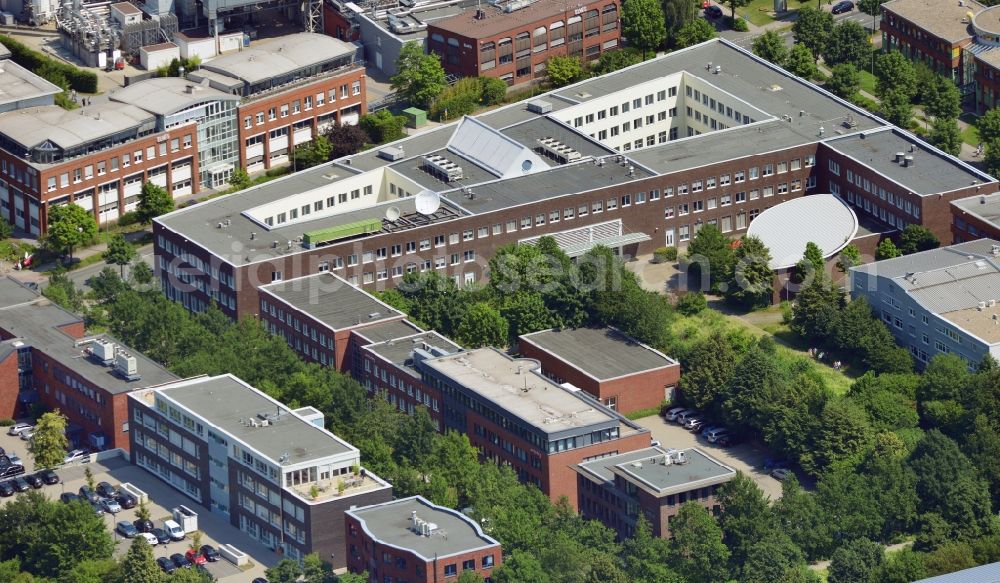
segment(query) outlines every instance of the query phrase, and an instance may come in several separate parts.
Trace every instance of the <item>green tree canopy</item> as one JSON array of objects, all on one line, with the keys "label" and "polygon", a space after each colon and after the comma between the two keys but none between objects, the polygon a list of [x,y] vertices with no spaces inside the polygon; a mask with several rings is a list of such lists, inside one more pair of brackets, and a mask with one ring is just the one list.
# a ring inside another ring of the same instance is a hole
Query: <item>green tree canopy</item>
[{"label": "green tree canopy", "polygon": [[736,17],[735,12],[737,8],[748,6],[751,2],[751,0],[724,0],[724,4],[730,8],[731,12],[731,19],[735,21]]},{"label": "green tree canopy", "polygon": [[792,28],[795,44],[805,45],[812,53],[814,61],[825,51],[828,39],[834,27],[833,15],[828,12],[808,6],[803,6],[798,11],[798,17]]},{"label": "green tree canopy", "polygon": [[403,46],[397,59],[396,66],[397,73],[390,78],[391,88],[417,107],[427,108],[430,104],[447,86],[445,72],[441,64],[440,57],[435,54],[425,54],[422,42],[407,42]]},{"label": "green tree canopy", "polygon": [[885,560],[885,550],[883,546],[870,540],[860,538],[849,541],[834,552],[831,559],[828,578],[829,583],[881,583],[879,576]]},{"label": "green tree canopy", "polygon": [[295,169],[300,170],[324,163],[330,160],[333,149],[332,145],[327,137],[322,134],[318,134],[310,141],[295,147],[293,151],[294,165]]},{"label": "green tree canopy", "polygon": [[934,75],[931,82],[922,90],[922,100],[925,113],[937,119],[957,119],[961,112],[961,98],[958,88],[951,79],[940,75]]},{"label": "green tree canopy", "polygon": [[45,413],[39,418],[35,426],[34,434],[28,445],[28,450],[34,461],[35,466],[39,468],[52,468],[62,463],[65,458],[68,444],[66,436],[67,419],[57,410]]},{"label": "green tree canopy", "polygon": [[644,61],[647,52],[651,51],[655,52],[664,42],[666,38],[665,18],[662,5],[659,0],[630,0],[630,2],[623,3],[621,16],[623,36],[627,39],[630,45],[635,47],[641,51]]},{"label": "green tree canopy", "polygon": [[463,345],[470,348],[476,348],[488,346],[502,348],[507,345],[509,330],[509,325],[497,309],[485,302],[479,302],[470,307],[465,313],[456,332],[456,340]]},{"label": "green tree canopy", "polygon": [[843,63],[832,66],[832,76],[825,82],[824,87],[831,92],[840,97],[848,100],[853,98],[858,92],[860,88],[861,77],[859,71],[853,64],[846,63]]},{"label": "green tree canopy", "polygon": [[772,297],[774,273],[769,264],[771,259],[770,251],[759,238],[752,236],[744,236],[735,251],[735,275],[733,283],[727,291],[727,297],[744,304],[751,305],[767,305]]},{"label": "green tree canopy", "polygon": [[13,227],[4,217],[0,216],[0,240],[8,239],[12,236],[13,232]]},{"label": "green tree canopy", "polygon": [[152,548],[143,537],[136,537],[132,541],[126,554],[121,563],[120,583],[164,583],[168,578],[155,562]]},{"label": "green tree canopy", "polygon": [[938,117],[933,120],[930,138],[931,143],[942,150],[948,153],[956,156],[960,153],[963,140],[957,123],[954,118]]},{"label": "green tree canopy", "polygon": [[283,559],[271,567],[266,569],[265,575],[269,582],[276,583],[296,583],[302,574],[302,570],[298,562],[290,559]]},{"label": "green tree canopy", "polygon": [[855,245],[851,244],[842,249],[839,255],[837,263],[837,269],[846,274],[850,268],[861,264],[861,254],[859,248]]},{"label": "green tree canopy", "polygon": [[[687,254],[689,283],[688,288],[710,290],[716,293],[725,289],[724,283],[732,281],[735,258],[731,242],[715,225],[708,224],[702,227],[697,233],[689,245]],[[705,283],[709,284],[706,289]]]},{"label": "green tree canopy", "polygon": [[994,177],[1000,176],[1000,139],[995,139],[986,143],[985,154],[983,160],[983,164],[987,172]]},{"label": "green tree canopy", "polygon": [[884,238],[879,244],[877,248],[875,257],[877,261],[898,257],[902,255],[901,251],[900,251],[890,238]]},{"label": "green tree canopy", "polygon": [[896,125],[905,128],[909,126],[913,116],[913,110],[911,97],[900,90],[889,90],[886,94],[881,97],[881,101],[880,108],[887,120]]},{"label": "green tree canopy", "polygon": [[814,56],[808,47],[804,44],[794,44],[789,52],[784,67],[794,74],[805,79],[810,79],[816,77],[817,73],[817,68]]},{"label": "green tree canopy", "polygon": [[940,246],[940,242],[936,236],[927,228],[923,226],[915,224],[909,224],[903,230],[900,236],[900,243],[898,247],[899,251],[905,255],[938,248]]},{"label": "green tree canopy", "polygon": [[683,48],[704,42],[716,37],[717,33],[715,29],[707,20],[701,18],[697,18],[686,23],[676,31],[674,39],[675,44],[677,48]]},{"label": "green tree canopy", "polygon": [[768,30],[764,34],[757,37],[753,40],[752,47],[754,54],[779,66],[783,66],[788,58],[789,54],[789,50],[786,46],[785,41],[778,33],[773,30]]},{"label": "green tree canopy", "polygon": [[992,108],[977,120],[976,125],[980,139],[984,143],[988,144],[996,140],[1000,139],[1000,108]]},{"label": "green tree canopy", "polygon": [[405,135],[403,129],[405,125],[405,117],[393,115],[388,109],[382,109],[374,113],[362,116],[359,122],[359,125],[369,137],[370,141],[377,144],[382,144],[400,139]]},{"label": "green tree canopy", "polygon": [[867,31],[857,22],[845,19],[833,27],[823,47],[822,54],[825,62],[831,66],[843,63],[849,63],[860,68],[870,62],[872,48]]},{"label": "green tree canopy", "polygon": [[914,67],[909,59],[905,57],[898,51],[893,50],[887,53],[881,53],[877,56],[875,64],[875,74],[877,79],[876,88],[876,95],[882,98],[891,91],[900,91],[911,99],[917,94],[917,77]]},{"label": "green tree canopy", "polygon": [[603,52],[596,65],[593,69],[595,75],[604,75],[630,66],[639,63],[644,59],[641,53],[628,49],[622,49]]},{"label": "green tree canopy", "polygon": [[174,210],[174,201],[170,194],[163,188],[151,182],[146,182],[143,185],[139,195],[139,199],[136,211],[137,218],[144,224],[148,224],[155,218]]},{"label": "green tree canopy", "polygon": [[670,545],[670,563],[688,583],[711,583],[727,580],[728,574],[729,550],[723,542],[723,533],[713,516],[703,507],[694,502],[688,502],[682,505],[670,524],[672,539]]},{"label": "green tree canopy", "polygon": [[244,168],[236,167],[233,171],[229,179],[230,190],[234,192],[246,189],[253,185],[253,182]]},{"label": "green tree canopy", "polygon": [[575,82],[584,78],[586,74],[584,65],[580,58],[572,56],[553,55],[546,62],[546,70],[549,81],[555,87],[561,87]]},{"label": "green tree canopy", "polygon": [[122,234],[114,234],[108,242],[107,250],[102,254],[106,264],[119,266],[120,270],[120,276],[124,278],[124,266],[129,264],[137,257],[137,253],[131,244],[127,242]]},{"label": "green tree canopy", "polygon": [[366,132],[359,126],[354,124],[342,124],[338,121],[328,130],[327,135],[329,141],[331,145],[331,159],[337,159],[346,156],[352,155],[362,150],[370,138]]},{"label": "green tree canopy", "polygon": [[676,36],[678,31],[686,24],[699,18],[697,4],[688,0],[664,0],[662,3],[665,23],[668,41],[672,45],[676,43]]},{"label": "green tree canopy", "polygon": [[98,225],[90,212],[75,204],[66,204],[50,207],[48,213],[48,229],[45,239],[46,244],[54,250],[67,253],[71,256],[74,248],[90,241],[97,237]]}]

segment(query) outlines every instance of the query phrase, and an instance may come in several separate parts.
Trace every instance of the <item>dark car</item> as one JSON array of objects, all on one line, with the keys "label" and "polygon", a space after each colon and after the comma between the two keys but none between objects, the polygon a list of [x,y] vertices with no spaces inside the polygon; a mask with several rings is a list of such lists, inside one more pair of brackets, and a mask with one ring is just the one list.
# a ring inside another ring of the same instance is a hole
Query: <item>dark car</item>
[{"label": "dark car", "polygon": [[169,558],[165,557],[160,557],[156,559],[156,564],[160,567],[162,571],[168,574],[172,574],[177,568],[174,564]]},{"label": "dark car", "polygon": [[719,6],[711,5],[704,9],[705,16],[712,19],[719,18],[723,17],[723,11]]},{"label": "dark car", "polygon": [[17,492],[24,492],[29,490],[30,486],[26,480],[22,477],[18,477],[12,481],[14,487]]},{"label": "dark car", "polygon": [[139,532],[152,532],[155,528],[153,522],[150,520],[145,520],[137,519],[132,523]]},{"label": "dark car", "polygon": [[94,511],[97,516],[102,516],[105,514],[105,510],[99,503],[97,504],[91,504],[92,507]]},{"label": "dark car", "polygon": [[100,498],[88,485],[84,485],[79,488],[79,493],[80,497],[86,499],[92,504],[100,504]]},{"label": "dark car", "polygon": [[149,532],[155,536],[160,544],[165,544],[171,542],[171,539],[168,533],[164,530],[160,528],[154,528]]},{"label": "dark car", "polygon": [[738,444],[741,440],[739,436],[735,434],[727,434],[717,438],[715,444],[721,447],[729,447]]},{"label": "dark car", "polygon": [[16,464],[8,464],[0,469],[0,479],[12,478],[20,475],[25,473],[24,465]]},{"label": "dark car", "polygon": [[97,484],[96,491],[97,495],[103,498],[114,498],[117,493],[116,489],[108,482],[103,481]]},{"label": "dark car", "polygon": [[124,509],[130,509],[136,507],[138,503],[138,501],[136,497],[129,493],[120,491],[116,497],[116,499],[120,505]]},{"label": "dark car", "polygon": [[840,14],[850,12],[856,7],[853,1],[848,0],[844,0],[837,3],[831,10],[832,14]]},{"label": "dark car", "polygon": [[68,503],[80,500],[80,497],[76,494],[69,492],[60,494],[60,500],[64,503]]},{"label": "dark car", "polygon": [[25,480],[32,488],[39,489],[43,487],[44,483],[41,477],[37,474],[32,474],[24,477]]},{"label": "dark car", "polygon": [[201,555],[209,562],[215,562],[220,559],[220,555],[216,549],[210,545],[203,545],[200,550]]},{"label": "dark car", "polygon": [[4,481],[0,483],[0,496],[5,497],[11,496],[15,493],[15,489],[13,485],[10,481]]},{"label": "dark car", "polygon": [[251,583],[269,583],[267,579],[260,577],[253,579]]},{"label": "dark car", "polygon": [[192,564],[183,554],[179,553],[175,553],[170,556],[170,559],[177,568],[190,568]]},{"label": "dark car", "polygon": [[117,523],[116,529],[119,534],[126,538],[133,538],[139,534],[138,530],[135,527],[132,523],[126,521],[122,521]]},{"label": "dark car", "polygon": [[36,474],[42,479],[45,484],[50,485],[58,484],[60,480],[59,476],[52,470],[48,469],[40,471]]}]

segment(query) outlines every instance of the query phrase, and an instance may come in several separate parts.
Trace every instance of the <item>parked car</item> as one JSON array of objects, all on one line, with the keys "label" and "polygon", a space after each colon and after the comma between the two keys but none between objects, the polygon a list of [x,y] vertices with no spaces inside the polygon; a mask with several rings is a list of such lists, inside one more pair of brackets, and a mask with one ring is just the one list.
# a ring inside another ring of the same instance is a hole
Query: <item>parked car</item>
[{"label": "parked car", "polygon": [[168,533],[164,530],[160,528],[153,528],[149,533],[155,536],[155,537],[160,544],[166,544],[172,541]]},{"label": "parked car", "polygon": [[12,481],[14,487],[17,492],[25,492],[29,490],[30,486],[26,480],[22,477],[18,477]]},{"label": "parked car", "polygon": [[135,527],[139,532],[148,533],[152,532],[155,528],[153,523],[149,520],[136,519],[133,523]]},{"label": "parked car", "polygon": [[792,475],[792,471],[786,468],[776,468],[770,472],[770,475],[777,480],[781,481],[785,480],[788,476]]},{"label": "parked car", "polygon": [[17,465],[24,465],[21,459],[15,452],[11,452],[5,455],[9,463]]},{"label": "parked car", "polygon": [[269,583],[269,582],[266,578],[258,577],[253,579],[251,583]]},{"label": "parked car", "polygon": [[120,490],[116,497],[116,499],[123,509],[130,509],[135,507],[138,505],[138,501],[136,497],[129,493]]},{"label": "parked car", "polygon": [[221,559],[220,555],[216,549],[210,545],[202,545],[200,552],[203,557],[209,562],[215,562]]},{"label": "parked car", "polygon": [[102,516],[105,514],[105,510],[103,508],[100,504],[91,504],[91,506],[97,516]]},{"label": "parked car", "polygon": [[13,485],[10,481],[4,481],[0,483],[0,496],[5,497],[11,496],[15,493],[15,489]]},{"label": "parked car", "polygon": [[8,464],[0,469],[0,479],[4,479],[11,478],[18,476],[25,473],[24,465],[19,464]]},{"label": "parked car", "polygon": [[729,430],[723,427],[715,429],[706,433],[706,439],[711,443],[716,443],[720,437],[727,436],[731,434]]},{"label": "parked car", "polygon": [[64,503],[68,503],[80,500],[80,497],[76,494],[69,492],[65,492],[60,495],[60,501]]},{"label": "parked car", "polygon": [[33,437],[34,433],[34,428],[29,428],[31,429],[26,429],[19,434],[21,440],[25,441],[29,441]]},{"label": "parked car", "polygon": [[175,521],[167,519],[163,521],[163,528],[173,541],[182,541],[185,537],[185,533],[178,523]]},{"label": "parked car", "polygon": [[851,12],[855,7],[854,2],[848,0],[844,0],[839,2],[833,7],[831,11],[834,15]]},{"label": "parked car", "polygon": [[688,418],[699,414],[699,411],[695,409],[686,409],[679,413],[675,418],[676,422],[681,425],[685,425]]},{"label": "parked car", "polygon": [[101,499],[89,486],[83,485],[78,490],[80,497],[86,499],[92,504],[99,504]]},{"label": "parked car", "polygon": [[26,430],[33,429],[33,425],[29,423],[19,422],[21,423],[16,423],[8,428],[7,434],[11,436],[17,436],[22,432]]},{"label": "parked car", "polygon": [[664,419],[668,421],[675,421],[679,414],[686,410],[686,407],[673,407],[667,411],[664,415]]},{"label": "parked car", "polygon": [[52,485],[57,484],[61,481],[59,477],[52,469],[47,469],[41,471],[36,474],[41,478],[46,485]]},{"label": "parked car", "polygon": [[40,476],[37,474],[31,474],[24,477],[25,481],[34,489],[39,489],[43,487],[44,483]]},{"label": "parked car", "polygon": [[730,433],[721,436],[716,439],[715,444],[722,447],[728,447],[740,443],[741,438],[735,434]]},{"label": "parked car", "polygon": [[116,500],[112,498],[101,498],[101,505],[104,510],[112,514],[116,514],[122,511],[122,508]]},{"label": "parked car", "polygon": [[722,10],[719,6],[711,5],[704,9],[705,16],[710,19],[722,18],[723,14]]},{"label": "parked car", "polygon": [[704,426],[705,422],[703,419],[696,417],[691,417],[685,424],[685,428],[691,431],[697,431]]},{"label": "parked car", "polygon": [[103,481],[97,484],[96,493],[100,496],[104,498],[113,498],[117,495],[117,491],[109,482]]},{"label": "parked car", "polygon": [[76,462],[82,460],[87,454],[85,450],[81,449],[75,449],[67,453],[64,459],[64,464],[68,464]]},{"label": "parked car", "polygon": [[173,563],[169,558],[165,557],[160,557],[156,559],[156,564],[160,567],[163,572],[167,574],[171,574],[177,570]]},{"label": "parked car", "polygon": [[119,534],[126,538],[130,539],[135,537],[140,534],[133,524],[127,521],[121,521],[117,523],[116,529]]},{"label": "parked car", "polygon": [[138,536],[142,537],[151,546],[156,546],[159,542],[156,536],[150,533],[139,533]]},{"label": "parked car", "polygon": [[175,553],[170,556],[171,560],[177,568],[190,568],[192,565],[184,555],[180,553]]},{"label": "parked car", "polygon": [[193,549],[189,549],[185,554],[187,560],[194,565],[202,565],[206,563],[207,559],[197,550]]},{"label": "parked car", "polygon": [[700,430],[699,435],[707,439],[709,433],[723,429],[723,427],[718,425],[706,425]]}]

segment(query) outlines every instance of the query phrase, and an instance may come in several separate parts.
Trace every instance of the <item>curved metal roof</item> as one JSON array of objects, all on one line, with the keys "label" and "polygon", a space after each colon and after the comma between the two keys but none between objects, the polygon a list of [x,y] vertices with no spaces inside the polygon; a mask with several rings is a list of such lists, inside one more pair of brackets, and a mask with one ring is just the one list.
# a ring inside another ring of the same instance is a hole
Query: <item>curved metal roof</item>
[{"label": "curved metal roof", "polygon": [[747,235],[759,237],[769,249],[772,257],[769,266],[773,269],[785,269],[793,266],[802,259],[807,243],[813,242],[822,250],[824,258],[828,258],[843,249],[856,235],[858,228],[858,220],[853,210],[837,196],[830,194],[816,194],[790,200],[765,210],[748,226]]},{"label": "curved metal roof", "polygon": [[164,77],[144,80],[115,91],[109,94],[110,100],[134,105],[157,115],[166,116],[206,101],[238,101],[240,97],[214,89],[205,84],[198,84],[188,80],[176,77]]}]

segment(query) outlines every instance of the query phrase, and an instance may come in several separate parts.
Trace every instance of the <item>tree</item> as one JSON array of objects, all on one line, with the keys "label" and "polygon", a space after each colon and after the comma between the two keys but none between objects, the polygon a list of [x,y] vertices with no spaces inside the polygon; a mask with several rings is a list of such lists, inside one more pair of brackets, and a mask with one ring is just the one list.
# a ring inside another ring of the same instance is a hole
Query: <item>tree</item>
[{"label": "tree", "polygon": [[230,191],[235,192],[250,188],[253,184],[253,182],[244,168],[236,167],[233,171],[229,179]]},{"label": "tree", "polygon": [[271,567],[266,569],[265,576],[268,581],[276,583],[296,583],[302,574],[302,570],[298,562],[290,559],[283,559]]},{"label": "tree", "polygon": [[645,60],[647,51],[654,51],[663,44],[666,38],[665,16],[659,0],[631,0],[630,2],[623,4],[621,17],[622,23],[622,34],[628,40],[629,44],[641,50],[643,60]]},{"label": "tree", "polygon": [[815,78],[817,74],[817,69],[814,57],[809,48],[803,44],[794,44],[789,52],[784,67],[797,76],[807,79]]},{"label": "tree", "polygon": [[133,282],[138,285],[147,285],[152,282],[154,274],[150,266],[143,260],[140,259],[134,262],[130,270],[130,277]]},{"label": "tree", "polygon": [[884,238],[879,244],[876,251],[875,259],[878,261],[900,257],[902,254],[890,238]]},{"label": "tree", "polygon": [[336,583],[369,583],[369,576],[367,571],[362,572],[364,573],[358,574],[348,572],[338,576],[336,579]]},{"label": "tree", "polygon": [[551,84],[555,87],[561,87],[575,82],[584,78],[585,75],[583,62],[578,57],[554,55],[546,61],[546,69],[548,78]]},{"label": "tree", "polygon": [[715,409],[717,414],[721,393],[732,380],[736,370],[738,356],[732,344],[717,331],[694,346],[686,360],[686,372],[681,377],[680,385],[685,402],[702,409]]},{"label": "tree", "polygon": [[327,580],[329,572],[327,568],[317,553],[311,553],[303,557],[302,562],[302,573],[305,583],[323,583]]},{"label": "tree", "polygon": [[808,6],[802,6],[798,12],[798,18],[792,27],[795,45],[801,44],[808,48],[812,55],[814,62],[825,50],[826,44],[834,26],[833,16],[828,12]]},{"label": "tree", "polygon": [[107,265],[118,265],[120,269],[120,276],[124,278],[124,266],[132,262],[138,256],[131,244],[126,241],[123,235],[119,234],[114,234],[108,243],[107,250],[102,255]]},{"label": "tree", "polygon": [[940,242],[936,236],[927,228],[916,224],[909,224],[903,230],[900,236],[900,243],[898,247],[899,251],[904,255],[915,253],[938,248],[940,246]]},{"label": "tree", "polygon": [[319,134],[312,140],[302,145],[296,146],[293,151],[294,164],[295,168],[300,170],[322,164],[329,160],[333,149],[332,145],[327,137],[323,134]]},{"label": "tree", "polygon": [[905,57],[898,51],[893,51],[879,54],[875,62],[875,74],[877,79],[876,88],[876,95],[882,98],[891,91],[900,91],[911,99],[917,94],[917,78],[915,69],[910,60]]},{"label": "tree", "polygon": [[1000,139],[1000,108],[992,108],[977,120],[976,125],[981,142],[988,144]]},{"label": "tree", "polygon": [[782,496],[773,504],[773,511],[780,527],[805,554],[809,560],[815,560],[823,556],[832,543],[829,525],[823,512],[819,506],[815,495],[803,489],[794,475],[789,475],[782,483]]},{"label": "tree", "polygon": [[937,513],[951,528],[950,537],[955,538],[970,538],[978,536],[983,532],[990,520],[991,506],[986,484],[979,477],[976,469],[954,441],[937,430],[932,428],[917,445],[907,462],[917,477],[916,488],[922,512]]},{"label": "tree", "polygon": [[166,581],[166,576],[155,562],[152,548],[143,537],[136,537],[132,542],[121,564],[120,583],[162,583]]},{"label": "tree", "polygon": [[0,216],[0,240],[8,239],[12,236],[13,232],[13,227],[7,221],[4,217]]},{"label": "tree", "polygon": [[735,12],[737,8],[744,7],[749,5],[751,0],[724,0],[725,4],[730,7],[731,11],[731,19],[735,21],[736,17]]},{"label": "tree", "polygon": [[678,29],[675,35],[675,44],[677,48],[683,48],[704,42],[717,36],[716,29],[705,19],[698,18],[688,22]]},{"label": "tree", "polygon": [[55,250],[67,253],[72,258],[73,248],[93,240],[97,236],[98,226],[91,213],[74,204],[51,206],[48,212],[48,229],[45,241],[48,246]]},{"label": "tree", "polygon": [[371,142],[378,144],[386,143],[400,139],[405,135],[403,130],[406,122],[404,116],[395,116],[387,109],[382,109],[374,113],[365,115],[361,117],[359,124],[368,136]]},{"label": "tree", "polygon": [[834,552],[831,558],[828,579],[829,583],[881,583],[879,576],[885,560],[884,547],[870,540],[860,538],[849,541]]},{"label": "tree", "polygon": [[844,63],[833,66],[831,77],[825,82],[824,87],[831,92],[840,97],[846,99],[851,99],[859,92],[861,79],[860,74],[855,66],[851,64]]},{"label": "tree", "polygon": [[692,316],[702,312],[708,308],[707,301],[704,294],[700,292],[689,292],[684,294],[679,297],[675,306],[678,312],[687,316]]},{"label": "tree", "polygon": [[798,293],[793,311],[791,329],[804,338],[812,342],[825,343],[832,335],[842,304],[841,292],[832,286],[828,279],[821,271],[815,278],[809,281]]},{"label": "tree", "polygon": [[928,574],[921,555],[911,549],[902,549],[887,556],[877,580],[881,583],[909,583],[926,578]]},{"label": "tree", "polygon": [[727,291],[727,297],[741,303],[749,305],[764,305],[770,302],[772,296],[774,273],[768,264],[772,259],[769,250],[760,239],[754,236],[744,236],[735,251],[735,275],[733,283]]},{"label": "tree", "polygon": [[596,75],[604,75],[630,66],[641,62],[643,59],[642,55],[632,50],[626,49],[618,49],[620,50],[605,51],[601,56],[593,70]]},{"label": "tree", "polygon": [[950,154],[957,156],[961,151],[962,141],[960,130],[954,118],[939,117],[934,119],[930,136],[931,143],[942,150]]},{"label": "tree", "polygon": [[774,531],[777,526],[768,504],[768,500],[752,478],[738,470],[734,478],[719,488],[717,495],[717,500],[721,507],[720,522],[724,535],[724,539],[731,553],[730,562],[735,573],[740,573],[751,555],[751,547],[757,542],[765,539]]},{"label": "tree", "polygon": [[985,152],[983,163],[986,171],[994,177],[1000,176],[1000,138],[986,143]]},{"label": "tree", "polygon": [[456,580],[456,583],[483,583],[483,577],[479,574],[473,570],[465,570],[461,572]]},{"label": "tree", "polygon": [[530,552],[523,550],[515,549],[504,561],[502,566],[494,571],[494,577],[498,583],[549,583],[550,579],[537,558]]},{"label": "tree", "polygon": [[143,521],[147,521],[150,520],[150,512],[148,507],[144,501],[140,501],[138,506],[136,510],[136,518]]},{"label": "tree", "polygon": [[174,208],[174,201],[170,194],[163,188],[151,182],[145,182],[139,195],[139,200],[136,212],[137,217],[141,223],[148,224],[156,217],[171,212]]},{"label": "tree", "polygon": [[877,26],[877,19],[881,12],[881,4],[882,0],[860,0],[857,4],[859,11],[865,14],[872,16],[873,20],[872,31],[876,30]]},{"label": "tree", "polygon": [[752,47],[754,54],[779,66],[783,66],[786,62],[789,55],[789,51],[783,38],[773,30],[768,30],[764,34],[757,37],[753,40]]},{"label": "tree", "polygon": [[416,106],[425,108],[447,87],[446,76],[439,57],[435,54],[425,54],[422,43],[416,42],[409,42],[404,44],[396,61],[397,74],[391,77],[390,81],[392,89]]},{"label": "tree", "polygon": [[707,509],[694,502],[687,502],[681,506],[677,514],[671,521],[671,530],[672,538],[670,546],[671,563],[688,583],[710,583],[727,580],[728,576],[729,551],[722,540],[723,532]]},{"label": "tree", "polygon": [[62,463],[65,458],[68,444],[66,433],[67,419],[58,410],[45,413],[37,420],[33,437],[29,442],[27,448],[33,459],[36,467],[45,469],[52,468]]},{"label": "tree", "polygon": [[922,100],[925,113],[935,118],[952,119],[958,118],[961,113],[961,98],[958,88],[950,78],[935,74],[922,90]]},{"label": "tree", "polygon": [[366,132],[357,125],[347,124],[342,124],[338,121],[327,131],[327,137],[331,144],[331,159],[336,159],[355,154],[363,149],[369,138]]},{"label": "tree", "polygon": [[651,526],[642,513],[640,513],[632,535],[622,546],[623,567],[630,582],[641,583],[678,583],[684,581],[666,565],[666,561],[669,555],[669,545],[665,539],[653,536]]},{"label": "tree", "polygon": [[861,264],[861,253],[857,246],[851,244],[842,249],[841,251],[836,265],[839,271],[846,274],[850,268]]},{"label": "tree", "polygon": [[860,68],[869,63],[872,49],[868,33],[861,25],[854,21],[845,20],[833,27],[825,43],[822,53],[825,62],[831,66],[843,63],[849,63]]},{"label": "tree", "polygon": [[891,90],[881,97],[881,109],[887,120],[896,125],[904,128],[908,127],[912,119],[913,111],[911,96],[907,95],[902,91],[898,90]]},{"label": "tree", "polygon": [[[93,560],[89,559],[81,561],[68,570],[63,572],[59,579],[59,583],[104,583],[108,581],[118,581],[121,577],[118,572],[119,566],[114,560],[108,559]],[[0,571],[0,580],[12,580],[13,577],[5,578]]]},{"label": "tree", "polygon": [[664,0],[662,4],[668,41],[673,45],[676,41],[676,36],[678,31],[688,23],[699,18],[697,4],[688,0]]},{"label": "tree", "polygon": [[[709,224],[702,227],[690,243],[687,256],[689,276],[694,279],[695,288],[718,293],[725,290],[723,283],[731,281],[735,261],[734,254],[730,240],[714,225]],[[703,286],[707,275],[708,287]],[[689,281],[688,288],[692,287]]]},{"label": "tree", "polygon": [[471,348],[477,348],[487,346],[502,348],[507,345],[509,330],[509,325],[497,309],[485,302],[479,302],[470,307],[462,319],[456,332],[456,339],[464,346]]}]

